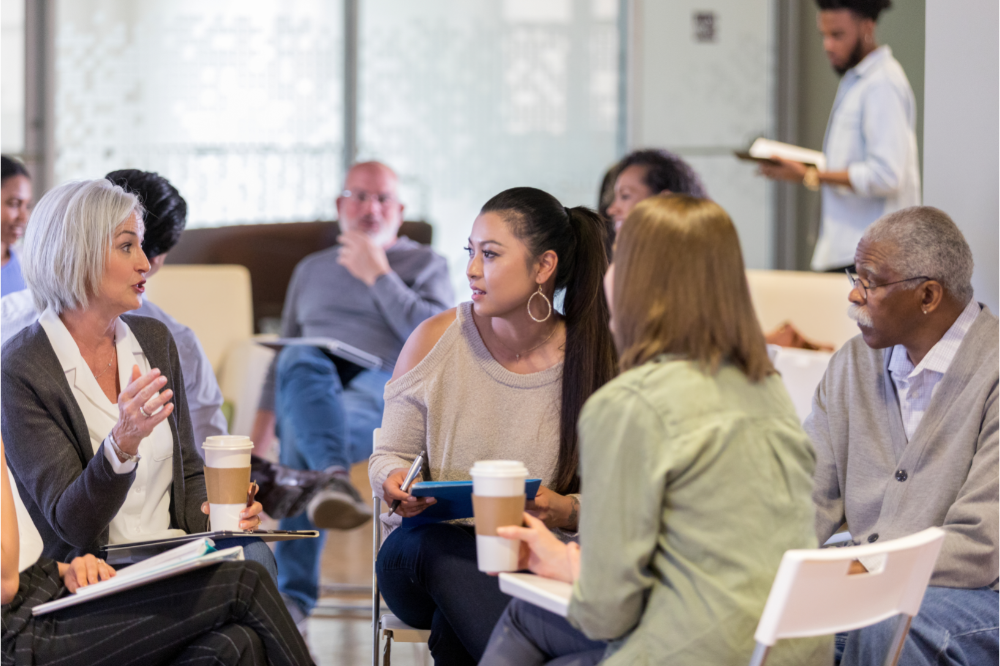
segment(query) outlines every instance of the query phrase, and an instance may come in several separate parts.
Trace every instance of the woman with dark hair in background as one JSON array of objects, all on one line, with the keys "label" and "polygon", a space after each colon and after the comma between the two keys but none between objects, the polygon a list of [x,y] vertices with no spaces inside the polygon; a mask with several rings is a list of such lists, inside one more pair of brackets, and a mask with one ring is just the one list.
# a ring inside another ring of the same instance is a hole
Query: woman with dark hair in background
[{"label": "woman with dark hair in background", "polygon": [[[581,479],[586,500],[600,505],[581,514],[579,543],[562,544],[538,520],[525,515],[528,527],[500,527],[501,536],[523,540],[521,566],[541,575],[574,584],[566,619],[516,599],[511,603],[494,632],[481,664],[489,666],[531,666],[559,659],[559,664],[667,664],[671,666],[748,663],[754,647],[753,633],[785,549],[816,547],[811,496],[815,456],[780,378],[772,368],[750,299],[736,230],[726,212],[714,202],[682,195],[650,197],[635,208],[622,228],[605,284],[622,374],[597,391],[585,406],[579,421]],[[777,664],[830,663],[832,640],[821,638],[779,642],[769,660]]]},{"label": "woman with dark hair in background", "polygon": [[[467,273],[473,300],[425,321],[407,340],[386,391],[386,405],[381,436],[369,463],[372,488],[381,489],[386,501],[403,500],[396,515],[385,521],[390,528],[425,509],[434,499],[413,497],[399,489],[409,466],[418,455],[426,452],[425,480],[467,480],[475,460],[518,459],[544,484],[528,509],[551,527],[576,531],[580,512],[576,422],[585,399],[613,376],[616,361],[601,280],[608,263],[606,249],[608,226],[593,212],[582,207],[567,209],[548,193],[523,187],[504,191],[487,202],[471,228]],[[510,599],[499,591],[497,580],[477,570],[474,528],[466,524],[437,523],[393,530],[377,558],[380,588],[391,610],[410,626],[431,629],[430,649],[437,664],[474,664],[481,656],[491,631]],[[555,292],[565,288],[564,316],[551,307]]]},{"label": "woman with dark hair in background", "polygon": [[636,204],[645,199],[654,195],[671,193],[688,195],[699,198],[707,198],[706,192],[697,173],[683,159],[667,150],[657,149],[646,149],[635,151],[627,155],[616,165],[613,198],[607,209],[607,214],[614,223],[616,233],[619,231],[622,223]]},{"label": "woman with dark hair in background", "polygon": [[0,252],[2,264],[0,271],[0,296],[26,289],[26,285],[22,276],[20,261],[13,247],[14,243],[22,237],[28,220],[32,196],[32,190],[30,176],[22,163],[4,155],[0,157],[0,235]]}]

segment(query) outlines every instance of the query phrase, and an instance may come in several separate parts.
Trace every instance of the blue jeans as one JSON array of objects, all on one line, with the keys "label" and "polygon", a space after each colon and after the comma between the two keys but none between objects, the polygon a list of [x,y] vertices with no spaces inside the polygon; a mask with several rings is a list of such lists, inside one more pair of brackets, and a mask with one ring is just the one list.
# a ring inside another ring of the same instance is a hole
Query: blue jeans
[{"label": "blue jeans", "polygon": [[566,619],[515,598],[508,606],[502,617],[494,629],[480,666],[540,666],[544,664],[563,666],[590,666],[599,663],[605,654],[606,643],[589,639],[578,630],[572,627]]},{"label": "blue jeans", "polygon": [[[945,664],[974,666],[997,663],[1000,646],[998,631],[1000,624],[1000,595],[989,588],[971,589],[928,587],[919,612],[914,618],[899,661],[900,666],[917,666]],[[892,638],[897,619],[893,618],[875,625],[848,633],[841,666],[881,665]]]},{"label": "blue jeans", "polygon": [[[283,349],[277,358],[276,391],[276,432],[281,441],[280,463],[296,469],[324,470],[337,465],[349,471],[351,464],[368,458],[372,451],[372,433],[382,422],[384,388],[392,373],[386,371],[364,370],[344,387],[332,360],[317,347],[291,346]],[[275,552],[279,570],[278,587],[281,592],[295,601],[307,616],[319,597],[320,558],[327,534],[321,530],[319,538],[277,542]],[[280,520],[282,530],[316,530],[307,515]]]},{"label": "blue jeans", "polygon": [[397,528],[386,539],[378,555],[377,570],[380,591],[391,611],[401,620],[412,627],[432,630],[428,644],[436,666],[450,666],[460,664],[476,664],[483,654],[493,629],[510,600],[509,596],[499,591],[498,579],[478,571],[474,529],[468,526],[440,523],[422,525],[412,528]]},{"label": "blue jeans", "polygon": [[244,559],[250,561],[255,561],[263,565],[273,581],[277,584],[278,572],[275,557],[270,548],[263,541],[258,538],[250,539],[235,538],[233,539],[218,539],[214,540],[216,549],[221,550],[236,546],[242,546],[244,550]]}]

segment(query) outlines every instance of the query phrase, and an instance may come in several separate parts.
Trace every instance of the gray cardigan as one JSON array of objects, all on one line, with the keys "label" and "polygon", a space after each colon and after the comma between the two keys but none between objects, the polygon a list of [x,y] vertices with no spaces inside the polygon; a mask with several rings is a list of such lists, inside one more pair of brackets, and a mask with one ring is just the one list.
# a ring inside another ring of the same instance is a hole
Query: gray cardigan
[{"label": "gray cardigan", "polygon": [[855,543],[867,543],[901,537],[932,526],[941,526],[948,532],[930,584],[937,586],[963,588],[998,587],[998,523],[998,363],[998,320],[984,305],[957,351],[912,439],[907,442],[896,392],[888,372],[888,350],[871,350],[858,335],[834,355],[814,397],[813,409],[804,426],[816,447],[817,465],[813,498],[817,508],[816,531],[821,543],[846,521]]},{"label": "gray cardigan", "polygon": [[[122,505],[137,473],[115,474],[100,448],[94,452],[85,419],[76,401],[58,359],[38,321],[9,340],[2,349],[2,418],[0,422],[8,463],[23,501],[43,541],[43,555],[62,562],[87,553],[96,554],[109,540],[109,524]],[[202,462],[194,446],[181,368],[174,342],[164,324],[146,317],[128,315],[121,317],[138,340],[152,367],[159,368],[168,379],[164,389],[173,389],[175,409],[167,420],[174,439],[173,476],[170,505],[171,528],[180,528],[190,533],[206,531],[208,517],[199,509],[206,496]]]}]

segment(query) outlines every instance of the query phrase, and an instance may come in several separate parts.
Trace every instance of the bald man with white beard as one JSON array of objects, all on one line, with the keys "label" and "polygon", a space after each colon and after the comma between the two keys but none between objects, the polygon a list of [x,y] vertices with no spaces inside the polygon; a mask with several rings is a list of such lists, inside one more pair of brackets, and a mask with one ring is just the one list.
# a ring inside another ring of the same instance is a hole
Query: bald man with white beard
[{"label": "bald man with white beard", "polygon": [[[453,305],[454,298],[445,259],[428,247],[398,235],[404,208],[398,197],[398,177],[388,166],[377,162],[356,163],[348,172],[337,206],[341,232],[339,245],[305,257],[296,267],[287,291],[282,320],[282,337],[331,337],[381,358],[382,366],[379,370],[366,369],[330,355],[315,346],[288,346],[280,352],[271,367],[252,435],[259,456],[267,450],[275,432],[281,440],[280,462],[290,468],[330,472],[334,481],[310,501],[307,514],[281,519],[281,529],[296,530],[321,528],[350,529],[371,519],[371,509],[349,481],[350,464],[367,459],[372,450],[372,431],[381,425],[384,388],[406,339],[421,322]],[[279,566],[279,588],[297,621],[311,613],[319,594],[319,563],[326,532],[320,538],[279,542],[274,552]]]}]

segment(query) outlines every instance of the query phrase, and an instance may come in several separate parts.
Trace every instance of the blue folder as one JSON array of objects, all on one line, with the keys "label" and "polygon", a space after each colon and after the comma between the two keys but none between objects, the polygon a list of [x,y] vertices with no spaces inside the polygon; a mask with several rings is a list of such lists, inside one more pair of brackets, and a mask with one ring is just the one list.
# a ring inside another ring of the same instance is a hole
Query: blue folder
[{"label": "blue folder", "polygon": [[[402,527],[412,527],[425,524],[473,517],[472,492],[474,483],[470,480],[459,481],[418,482],[411,487],[410,492],[415,497],[433,497],[438,501],[416,516],[403,518]],[[526,499],[534,499],[541,483],[541,479],[526,479]]]}]

